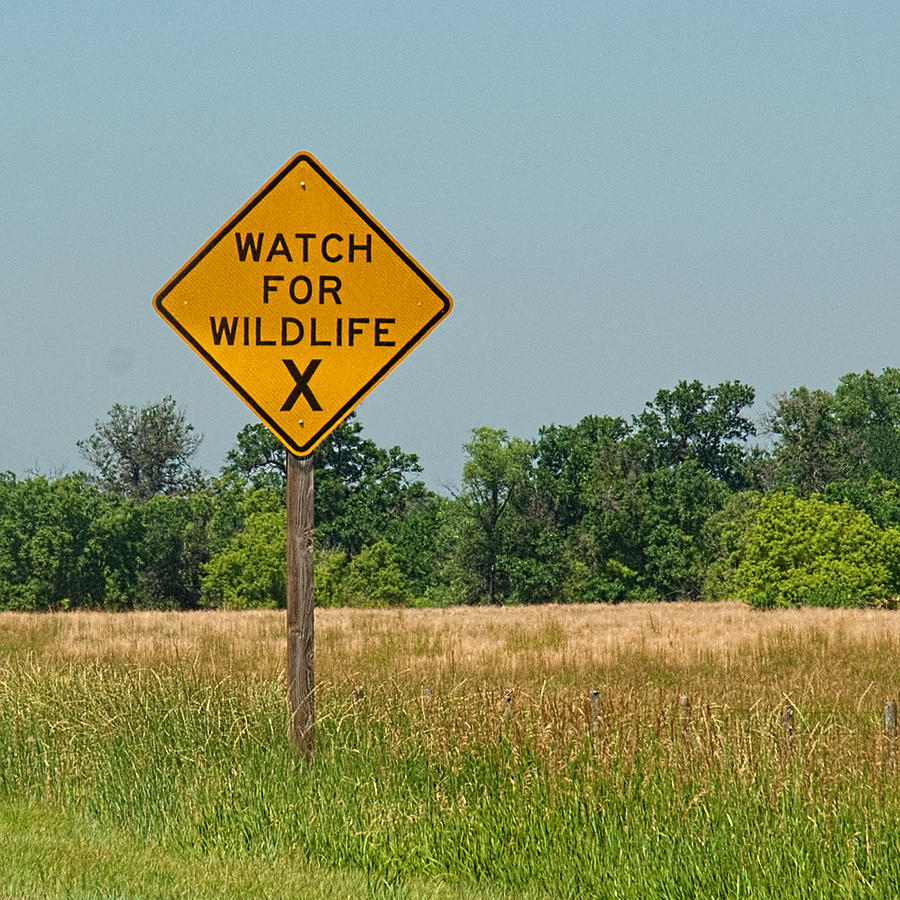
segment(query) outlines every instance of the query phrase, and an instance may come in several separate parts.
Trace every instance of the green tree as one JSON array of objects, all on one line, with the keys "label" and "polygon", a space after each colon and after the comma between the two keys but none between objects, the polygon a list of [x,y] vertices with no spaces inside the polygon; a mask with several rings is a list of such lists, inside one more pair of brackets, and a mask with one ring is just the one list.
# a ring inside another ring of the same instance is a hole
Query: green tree
[{"label": "green tree", "polygon": [[275,511],[256,511],[248,514],[244,525],[206,565],[202,583],[205,604],[232,609],[284,607],[286,600],[286,528],[284,509]]},{"label": "green tree", "polygon": [[[362,426],[353,413],[316,450],[314,460],[316,540],[321,548],[342,550],[352,557],[364,547],[382,538],[398,541],[401,522],[428,503],[429,493],[422,482],[410,479],[422,470],[416,455],[403,452],[399,447],[382,448],[362,436]],[[223,480],[279,491],[283,497],[285,473],[285,450],[275,437],[260,423],[242,429],[222,471]]]},{"label": "green tree", "polygon": [[408,581],[399,565],[396,549],[388,541],[380,540],[366,547],[350,561],[342,587],[343,605],[377,607],[407,605],[413,601],[414,597]]},{"label": "green tree", "polygon": [[867,513],[880,528],[900,527],[900,484],[876,472],[864,482],[849,480],[836,481],[827,485],[823,494],[824,499],[832,503],[846,502]]},{"label": "green tree", "polygon": [[846,503],[829,503],[819,496],[804,498],[783,492],[774,492],[761,498],[753,523],[744,536],[734,579],[735,591],[750,605],[761,608],[798,605],[843,606],[894,605],[900,588],[900,529],[880,529],[867,514]]},{"label": "green tree", "polygon": [[715,531],[710,529],[710,520],[722,507],[729,493],[727,486],[702,468],[695,458],[670,468],[641,471],[629,461],[635,452],[633,443],[626,442],[617,464],[598,466],[587,497],[589,507],[583,523],[585,556],[591,575],[586,585],[587,599],[610,601],[658,599],[697,599],[701,597],[707,569],[719,552]]},{"label": "green tree", "polygon": [[40,476],[20,482],[5,477],[0,484],[0,608],[37,610],[83,607],[126,607],[133,603],[136,587],[136,547],[140,537],[140,520],[132,503],[119,497],[103,495],[76,475],[50,481]]},{"label": "green tree", "polygon": [[586,496],[598,465],[610,465],[610,457],[620,457],[623,442],[632,432],[623,418],[587,416],[574,426],[548,426],[541,429],[535,447],[535,475],[537,492],[558,526],[568,530],[581,522],[587,509]]},{"label": "green tree", "polygon": [[704,470],[733,489],[745,486],[749,479],[747,439],[755,433],[755,426],[742,412],[754,402],[754,389],[737,381],[725,382],[713,387],[707,387],[696,381],[682,381],[672,390],[660,390],[654,399],[634,421],[637,436],[646,443],[649,455],[648,469],[657,469],[676,466],[693,459]]},{"label": "green tree", "polygon": [[508,563],[509,537],[514,527],[513,521],[525,504],[532,485],[532,466],[533,448],[529,441],[509,436],[506,431],[483,426],[474,429],[471,440],[463,446],[468,457],[463,468],[462,488],[457,499],[464,516],[458,536],[462,544],[457,548],[468,569],[477,575],[474,593],[467,599],[473,603],[483,598],[492,603],[499,603],[510,594],[510,571]]},{"label": "green tree", "polygon": [[286,451],[284,446],[262,422],[244,426],[236,437],[234,446],[228,452],[221,473],[224,479],[255,488],[272,489],[284,496],[286,475]]},{"label": "green tree", "polygon": [[837,414],[834,395],[825,390],[812,390],[802,386],[778,396],[764,419],[764,429],[775,438],[772,452],[776,463],[775,484],[781,488],[791,487],[804,496],[823,491],[829,483],[855,476],[863,451],[858,435],[847,431]]},{"label": "green tree", "polygon": [[848,373],[841,378],[834,394],[834,404],[836,416],[846,433],[854,436],[857,445],[861,448],[856,475],[859,479],[865,479],[876,473],[893,480],[900,480],[900,368],[887,368],[878,376],[867,370],[862,373]]},{"label": "green tree", "polygon": [[887,368],[878,376],[871,372],[849,373],[842,377],[834,393],[800,387],[778,397],[764,420],[765,427],[775,438],[772,451],[776,464],[776,484],[782,487],[790,487],[805,496],[824,491],[828,485],[840,481],[864,482],[877,473],[890,480],[900,480],[900,369]]},{"label": "green tree", "polygon": [[195,432],[170,395],[160,401],[141,408],[119,404],[113,406],[105,420],[96,422],[94,433],[88,438],[77,442],[78,449],[96,471],[96,483],[102,490],[143,502],[156,495],[184,494],[196,489],[202,482],[202,475],[190,462],[203,438]]},{"label": "green tree", "polygon": [[205,491],[199,491],[184,497],[158,495],[150,499],[139,508],[143,531],[138,548],[139,569],[137,605],[150,608],[196,609],[202,602],[201,581],[205,564],[210,559],[209,526],[215,511],[215,499]]}]

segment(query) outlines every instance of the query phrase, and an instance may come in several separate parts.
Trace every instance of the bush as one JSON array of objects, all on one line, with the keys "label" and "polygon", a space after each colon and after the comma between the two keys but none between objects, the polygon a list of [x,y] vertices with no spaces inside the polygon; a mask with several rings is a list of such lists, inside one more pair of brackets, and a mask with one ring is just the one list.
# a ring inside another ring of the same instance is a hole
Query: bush
[{"label": "bush", "polygon": [[18,483],[11,476],[0,477],[0,610],[38,610],[109,606],[115,608],[132,605],[135,593],[135,549],[140,536],[140,522],[131,501],[101,493],[76,476],[66,476],[54,481],[39,476]]},{"label": "bush", "polygon": [[408,582],[399,565],[395,548],[387,541],[381,540],[366,547],[350,561],[340,587],[339,595],[343,605],[362,607],[375,607],[409,605],[414,598]]},{"label": "bush", "polygon": [[244,529],[233,536],[223,548],[208,562],[202,582],[205,603],[232,609],[284,607],[286,600],[286,576],[285,572],[286,544],[285,513],[280,512],[256,512],[247,516]]},{"label": "bush", "polygon": [[835,607],[892,605],[900,584],[900,530],[894,528],[880,529],[867,514],[846,503],[830,503],[816,495],[805,499],[777,491],[761,499],[755,520],[744,536],[734,582],[736,593],[752,606],[760,608],[779,606],[812,605]]}]

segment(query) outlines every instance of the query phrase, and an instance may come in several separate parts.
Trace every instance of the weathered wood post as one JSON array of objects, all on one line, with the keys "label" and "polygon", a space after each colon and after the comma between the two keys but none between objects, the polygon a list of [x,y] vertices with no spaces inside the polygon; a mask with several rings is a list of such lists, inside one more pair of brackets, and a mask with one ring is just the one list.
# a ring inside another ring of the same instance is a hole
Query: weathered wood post
[{"label": "weathered wood post", "polygon": [[313,456],[299,457],[288,451],[287,462],[286,516],[287,520],[286,586],[287,628],[287,671],[289,710],[288,734],[300,751],[308,759],[313,755],[315,718],[314,686],[314,554],[313,545],[314,497]]},{"label": "weathered wood post", "polygon": [[884,704],[883,718],[884,722],[885,753],[886,761],[893,765],[897,742],[897,707],[895,701],[886,701]]},{"label": "weathered wood post", "polygon": [[892,701],[886,701],[884,705],[884,736],[890,740],[896,739],[897,735],[897,710],[896,703]]},{"label": "weathered wood post", "polygon": [[786,740],[792,739],[794,732],[794,707],[789,701],[783,705],[781,714],[782,734]]},{"label": "weathered wood post", "polygon": [[691,736],[692,716],[692,707],[690,699],[686,693],[680,696],[679,702],[682,738],[686,740]]},{"label": "weathered wood post", "polygon": [[589,730],[592,737],[597,736],[599,725],[599,713],[598,709],[599,703],[599,696],[600,692],[596,689],[591,689],[589,696],[590,711],[589,718]]}]

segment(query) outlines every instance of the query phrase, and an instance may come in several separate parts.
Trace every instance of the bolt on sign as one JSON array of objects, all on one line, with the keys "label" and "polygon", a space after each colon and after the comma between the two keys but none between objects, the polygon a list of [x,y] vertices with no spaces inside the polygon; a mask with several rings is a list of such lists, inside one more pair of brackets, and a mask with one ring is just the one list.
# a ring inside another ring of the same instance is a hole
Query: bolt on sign
[{"label": "bolt on sign", "polygon": [[289,160],[171,279],[153,298],[157,311],[243,399],[293,454],[308,457],[360,402],[451,310],[452,299],[368,212],[311,154],[301,153]]}]

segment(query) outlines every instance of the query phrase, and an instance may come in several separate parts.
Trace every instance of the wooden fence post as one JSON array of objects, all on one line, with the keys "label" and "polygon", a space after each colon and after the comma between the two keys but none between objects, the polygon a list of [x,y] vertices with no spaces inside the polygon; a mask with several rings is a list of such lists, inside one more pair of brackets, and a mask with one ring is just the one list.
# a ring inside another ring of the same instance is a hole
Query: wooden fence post
[{"label": "wooden fence post", "polygon": [[589,731],[591,736],[596,736],[599,728],[599,689],[591,689],[589,696],[590,711],[589,716]]},{"label": "wooden fence post", "polygon": [[794,726],[793,722],[794,716],[794,707],[789,701],[783,705],[781,716],[782,734],[785,739],[790,740],[794,734]]},{"label": "wooden fence post", "polygon": [[896,750],[897,740],[897,707],[895,701],[886,701],[884,704],[883,719],[884,723],[885,753],[886,760],[893,765]]},{"label": "wooden fence post", "polygon": [[892,701],[886,701],[884,705],[884,734],[887,739],[894,740],[897,736],[897,710],[896,703]]}]

